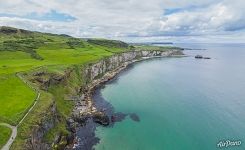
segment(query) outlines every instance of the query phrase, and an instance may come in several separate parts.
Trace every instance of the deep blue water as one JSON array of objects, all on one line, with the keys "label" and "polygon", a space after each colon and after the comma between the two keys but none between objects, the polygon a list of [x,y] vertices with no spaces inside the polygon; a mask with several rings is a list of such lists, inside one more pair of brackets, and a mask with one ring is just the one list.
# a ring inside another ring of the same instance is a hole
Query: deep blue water
[{"label": "deep blue water", "polygon": [[[100,143],[95,146],[96,149],[115,150],[208,150],[223,149],[216,146],[221,140],[241,141],[242,145],[225,148],[226,149],[238,150],[245,149],[245,44],[176,44],[175,46],[190,48],[199,48],[207,50],[190,50],[184,52],[190,57],[176,58],[165,58],[153,59],[136,63],[131,67],[119,75],[115,81],[107,84],[101,91],[103,98],[110,102],[118,112],[131,113],[137,114],[140,118],[140,122],[136,122],[128,117],[123,121],[115,124],[113,128],[99,127],[96,130],[96,136],[100,138]],[[197,53],[212,58],[208,60],[193,58]]]}]

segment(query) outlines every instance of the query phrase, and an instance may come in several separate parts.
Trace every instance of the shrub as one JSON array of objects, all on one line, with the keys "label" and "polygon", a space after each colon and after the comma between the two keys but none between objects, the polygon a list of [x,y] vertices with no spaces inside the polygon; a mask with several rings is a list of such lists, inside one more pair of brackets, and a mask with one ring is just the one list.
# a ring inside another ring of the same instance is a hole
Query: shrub
[{"label": "shrub", "polygon": [[70,39],[66,42],[69,47],[73,49],[78,48],[84,48],[85,46],[82,40],[78,39],[70,38],[72,39]]},{"label": "shrub", "polygon": [[88,41],[86,42],[93,44],[107,47],[114,48],[127,48],[130,46],[126,43],[121,41],[113,40],[96,39],[88,39]]}]

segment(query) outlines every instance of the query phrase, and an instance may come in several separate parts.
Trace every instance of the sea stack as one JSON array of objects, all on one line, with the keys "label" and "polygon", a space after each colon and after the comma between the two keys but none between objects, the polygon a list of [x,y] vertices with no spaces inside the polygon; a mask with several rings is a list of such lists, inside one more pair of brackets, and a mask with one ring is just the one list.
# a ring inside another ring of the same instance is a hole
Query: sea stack
[{"label": "sea stack", "polygon": [[195,58],[198,59],[202,59],[204,57],[201,55],[196,55]]}]

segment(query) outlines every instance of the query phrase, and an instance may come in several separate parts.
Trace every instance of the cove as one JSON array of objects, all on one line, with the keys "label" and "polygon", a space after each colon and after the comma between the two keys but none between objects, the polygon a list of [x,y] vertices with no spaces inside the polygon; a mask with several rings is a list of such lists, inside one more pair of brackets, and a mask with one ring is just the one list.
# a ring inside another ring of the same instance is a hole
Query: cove
[{"label": "cove", "polygon": [[[100,96],[111,104],[116,112],[122,112],[128,114],[137,114],[139,121],[134,121],[128,116],[121,122],[115,123],[113,127],[102,127],[100,126],[96,128],[96,135],[100,140],[98,144],[93,147],[97,150],[165,150],[178,150],[182,149],[191,150],[211,150],[220,149],[217,145],[220,141],[227,140],[238,140],[242,142],[241,146],[227,148],[234,149],[244,149],[245,135],[245,101],[245,65],[245,44],[199,44],[181,45],[176,46],[195,48],[204,48],[207,50],[199,51],[185,51],[191,57],[178,58],[158,58],[135,63],[126,70],[121,73],[112,81],[106,84],[99,92]],[[201,54],[213,58],[209,60],[197,60],[192,57],[197,54]]]}]

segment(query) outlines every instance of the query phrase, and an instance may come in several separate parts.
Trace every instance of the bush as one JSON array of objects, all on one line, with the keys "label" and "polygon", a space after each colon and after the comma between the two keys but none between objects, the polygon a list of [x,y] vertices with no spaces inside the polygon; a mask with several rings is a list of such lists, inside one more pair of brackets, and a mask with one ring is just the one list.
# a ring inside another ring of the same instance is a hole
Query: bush
[{"label": "bush", "polygon": [[93,44],[102,46],[112,48],[127,48],[130,46],[126,43],[121,41],[113,40],[96,39],[88,39],[88,41],[86,42]]},{"label": "bush", "polygon": [[32,58],[42,60],[42,57],[36,53],[37,52],[33,49],[36,49],[43,45],[44,45],[44,41],[32,39],[31,37],[31,39],[27,39],[13,40],[4,41],[1,45],[0,43],[0,50],[5,51],[22,51],[27,53],[31,53],[30,54]]},{"label": "bush", "polygon": [[82,40],[78,39],[72,39],[74,38],[70,39],[66,42],[69,47],[73,49],[78,48],[84,48],[85,46]]}]

